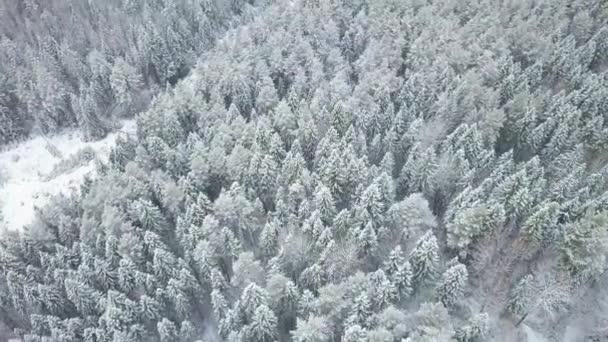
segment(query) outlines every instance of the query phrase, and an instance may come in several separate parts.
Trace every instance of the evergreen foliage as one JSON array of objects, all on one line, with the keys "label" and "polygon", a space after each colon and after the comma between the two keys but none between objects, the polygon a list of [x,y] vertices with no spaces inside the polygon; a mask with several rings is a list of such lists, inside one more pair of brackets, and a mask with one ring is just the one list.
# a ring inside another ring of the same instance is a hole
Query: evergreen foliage
[{"label": "evergreen foliage", "polygon": [[502,335],[500,320],[512,330],[532,320],[538,329],[550,329],[559,319],[568,320],[570,303],[595,285],[605,286],[608,195],[605,114],[608,110],[606,9],[593,1],[549,0],[527,1],[315,1],[115,0],[104,2],[27,0],[0,4],[0,143],[26,135],[35,127],[46,133],[77,123],[91,140],[107,133],[111,107],[137,112],[144,89],[160,88],[150,106],[137,115],[137,138],[122,138],[84,190],[52,200],[23,231],[0,236],[0,339],[4,338],[3,326],[25,341],[298,341],[480,341]]}]

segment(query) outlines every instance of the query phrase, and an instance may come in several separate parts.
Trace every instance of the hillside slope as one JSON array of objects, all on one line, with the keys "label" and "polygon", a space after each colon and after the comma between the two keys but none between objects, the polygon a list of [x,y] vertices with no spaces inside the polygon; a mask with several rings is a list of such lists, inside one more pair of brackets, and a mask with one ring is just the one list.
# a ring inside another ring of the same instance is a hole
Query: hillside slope
[{"label": "hillside slope", "polygon": [[[62,161],[68,160],[83,149],[90,148],[94,153],[94,157],[106,163],[111,150],[114,146],[116,136],[123,134],[135,135],[135,120],[121,122],[122,128],[108,135],[104,139],[92,142],[87,142],[83,140],[81,133],[74,131],[68,131],[53,136],[49,138],[37,137],[4,149],[0,154],[0,172],[2,180],[0,184],[0,210],[3,220],[0,224],[9,230],[20,230],[34,219],[34,207],[43,207],[48,202],[50,197],[60,194],[68,195],[74,189],[78,189],[86,175],[94,176],[95,161],[91,160],[75,166],[58,175],[52,175],[52,171]],[[53,156],[52,150],[61,151]]]},{"label": "hillside slope", "polygon": [[[272,2],[251,12],[251,20],[231,29],[197,64],[188,77],[155,99],[148,110],[137,116],[137,139],[120,139],[94,181],[83,186],[81,194],[53,199],[20,234],[7,234],[0,241],[0,319],[26,340],[191,342],[198,341],[392,342],[562,340],[573,333],[575,339],[605,338],[606,305],[601,304],[608,256],[608,117],[608,44],[607,9],[602,2],[565,0],[478,1],[298,0]],[[583,310],[576,306],[585,293],[599,304]],[[584,315],[586,326],[576,323]]]}]

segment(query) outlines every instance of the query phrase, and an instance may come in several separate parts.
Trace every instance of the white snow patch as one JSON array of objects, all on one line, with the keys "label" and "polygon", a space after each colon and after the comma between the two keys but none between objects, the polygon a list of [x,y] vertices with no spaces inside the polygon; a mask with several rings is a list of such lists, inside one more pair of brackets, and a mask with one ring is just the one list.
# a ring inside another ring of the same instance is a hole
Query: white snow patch
[{"label": "white snow patch", "polygon": [[549,340],[547,339],[542,335],[541,334],[530,327],[524,324],[521,329],[524,331],[526,337],[526,341],[529,342],[549,342]]},{"label": "white snow patch", "polygon": [[61,193],[68,194],[72,188],[77,188],[85,176],[93,171],[95,167],[94,161],[51,179],[45,179],[45,177],[61,159],[51,154],[45,146],[49,143],[55,146],[61,153],[64,160],[85,147],[91,147],[96,153],[96,157],[106,162],[118,134],[134,134],[136,127],[135,120],[127,120],[122,122],[122,128],[118,131],[110,134],[102,140],[91,142],[85,142],[78,131],[68,131],[48,138],[36,137],[18,144],[11,148],[0,152],[0,174],[4,181],[0,185],[0,217],[3,221],[0,225],[9,230],[21,230],[23,226],[31,222],[34,217],[34,207],[42,207],[52,195]]},{"label": "white snow patch", "polygon": [[584,331],[581,327],[574,325],[568,325],[564,334],[564,342],[575,342],[584,340],[584,335],[585,337]]}]

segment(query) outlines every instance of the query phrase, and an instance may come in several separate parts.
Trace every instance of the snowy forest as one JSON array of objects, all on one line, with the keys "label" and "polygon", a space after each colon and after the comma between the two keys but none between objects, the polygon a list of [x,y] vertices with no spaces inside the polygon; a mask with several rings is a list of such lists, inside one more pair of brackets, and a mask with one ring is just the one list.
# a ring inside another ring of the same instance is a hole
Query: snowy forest
[{"label": "snowy forest", "polygon": [[25,137],[32,133],[41,134],[54,133],[64,127],[79,126],[87,138],[92,140],[101,138],[112,129],[112,119],[121,116],[131,116],[145,108],[153,95],[185,76],[201,54],[209,49],[216,38],[234,22],[237,14],[247,15],[250,5],[237,0],[41,0],[8,0],[0,2],[0,144]]},{"label": "snowy forest", "polygon": [[598,0],[106,0],[9,0],[0,2],[0,144],[75,128],[89,141],[105,137],[119,118],[135,117],[137,134],[119,135],[107,161],[97,161],[95,169],[71,195],[59,195],[38,210],[35,220],[21,229],[0,234],[0,340],[11,338],[26,342],[276,342],[608,341],[608,2]]}]

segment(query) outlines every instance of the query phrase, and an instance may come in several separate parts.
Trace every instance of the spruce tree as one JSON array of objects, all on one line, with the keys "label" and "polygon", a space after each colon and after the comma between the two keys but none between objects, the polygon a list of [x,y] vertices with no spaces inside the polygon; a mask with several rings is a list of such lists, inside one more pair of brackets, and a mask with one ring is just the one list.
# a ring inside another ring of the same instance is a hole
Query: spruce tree
[{"label": "spruce tree", "polygon": [[439,262],[439,249],[436,238],[430,230],[418,240],[415,247],[410,254],[409,259],[412,269],[412,280],[416,289],[428,282],[433,280],[435,278]]},{"label": "spruce tree", "polygon": [[457,263],[446,270],[443,274],[437,288],[437,292],[439,299],[446,307],[450,307],[454,305],[462,298],[468,279],[468,274],[465,264]]},{"label": "spruce tree", "polygon": [[272,342],[276,338],[277,318],[273,312],[265,305],[261,305],[256,309],[249,325],[245,328],[246,332],[245,334],[249,340],[257,342]]}]

